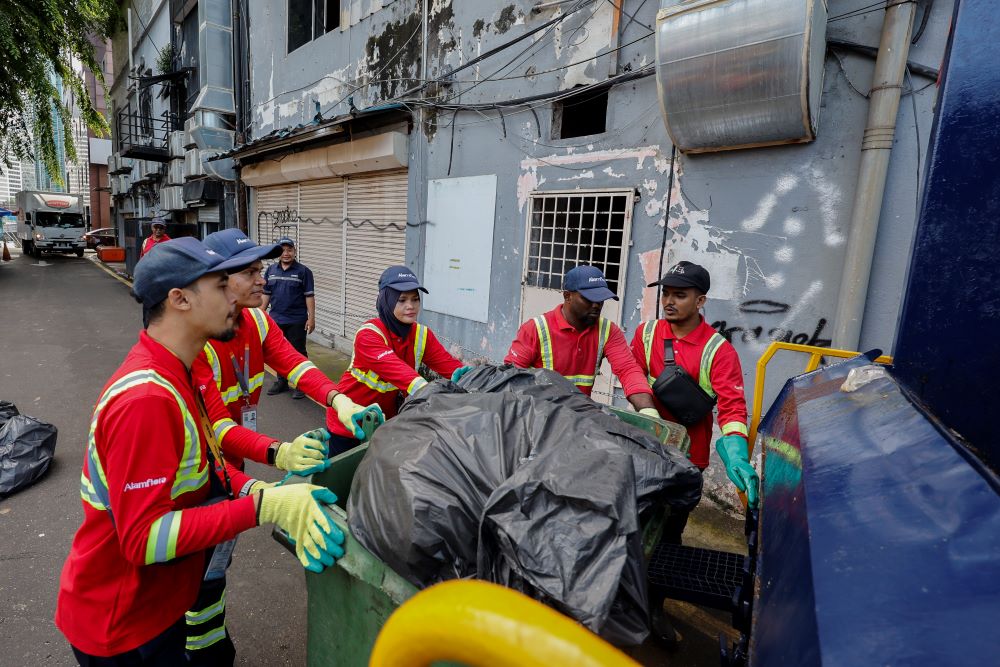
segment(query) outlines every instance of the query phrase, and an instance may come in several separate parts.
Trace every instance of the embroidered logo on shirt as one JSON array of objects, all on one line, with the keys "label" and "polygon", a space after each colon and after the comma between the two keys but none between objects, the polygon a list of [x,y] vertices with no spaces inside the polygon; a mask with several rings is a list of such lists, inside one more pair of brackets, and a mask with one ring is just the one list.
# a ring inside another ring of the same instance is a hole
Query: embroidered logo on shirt
[{"label": "embroidered logo on shirt", "polygon": [[387,350],[382,353],[379,354],[376,358],[376,360],[380,360],[385,357],[394,353],[390,350]]},{"label": "embroidered logo on shirt", "polygon": [[157,478],[148,478],[147,480],[139,482],[127,482],[124,489],[125,492],[138,489],[144,489],[159,485],[166,483],[167,479],[166,477],[161,477]]}]

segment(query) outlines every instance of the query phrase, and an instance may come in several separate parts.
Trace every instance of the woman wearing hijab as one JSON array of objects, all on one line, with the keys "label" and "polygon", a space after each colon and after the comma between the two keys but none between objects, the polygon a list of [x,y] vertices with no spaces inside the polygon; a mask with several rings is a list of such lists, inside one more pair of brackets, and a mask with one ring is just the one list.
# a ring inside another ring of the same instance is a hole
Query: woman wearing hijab
[{"label": "woman wearing hijab", "polygon": [[[378,317],[367,321],[355,334],[352,362],[335,388],[360,405],[379,405],[387,419],[396,415],[399,392],[412,395],[428,383],[416,371],[423,364],[442,376],[458,380],[466,366],[447,352],[428,328],[416,322],[421,306],[420,292],[428,293],[406,266],[391,266],[380,277],[377,307]],[[361,444],[341,423],[334,411],[327,411],[327,424],[332,436],[330,443],[331,457]]]}]

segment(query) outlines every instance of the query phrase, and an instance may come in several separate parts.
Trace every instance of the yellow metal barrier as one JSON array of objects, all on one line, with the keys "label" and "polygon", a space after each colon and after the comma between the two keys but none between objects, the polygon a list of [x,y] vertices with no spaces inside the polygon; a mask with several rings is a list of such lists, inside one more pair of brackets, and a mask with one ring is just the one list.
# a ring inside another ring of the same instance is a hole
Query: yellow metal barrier
[{"label": "yellow metal barrier", "polygon": [[[780,350],[796,352],[810,355],[809,360],[803,372],[807,373],[817,369],[822,357],[852,358],[858,356],[860,352],[838,349],[781,342],[772,342],[757,362],[752,411],[748,443],[748,451],[752,456],[761,415],[767,365],[776,352]],[[892,356],[882,355],[875,360],[876,363],[887,364],[892,364]]]},{"label": "yellow metal barrier", "polygon": [[387,621],[376,641],[369,663],[369,667],[425,667],[436,661],[458,662],[473,667],[553,667],[567,665],[578,667],[639,667],[636,662],[573,620],[515,591],[487,582],[471,580],[457,580],[438,584],[419,593],[400,606]]}]

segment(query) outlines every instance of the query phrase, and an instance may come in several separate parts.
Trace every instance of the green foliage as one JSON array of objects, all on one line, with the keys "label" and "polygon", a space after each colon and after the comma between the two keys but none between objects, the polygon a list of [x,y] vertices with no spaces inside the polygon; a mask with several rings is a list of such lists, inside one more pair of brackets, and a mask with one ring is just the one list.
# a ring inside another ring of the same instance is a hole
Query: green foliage
[{"label": "green foliage", "polygon": [[110,132],[107,120],[94,108],[83,79],[71,66],[74,59],[93,72],[103,87],[104,82],[101,64],[96,61],[92,39],[104,40],[120,28],[121,18],[116,0],[1,0],[0,5],[0,51],[3,61],[0,71],[0,89],[5,93],[0,108],[0,156],[4,165],[9,166],[12,160],[34,159],[33,135],[37,141],[41,159],[55,179],[60,180],[65,166],[58,164],[54,133],[56,114],[62,121],[62,132],[68,160],[77,159],[71,122],[72,109],[65,103],[50,75],[54,73],[60,77],[65,88],[73,97],[84,121],[97,135],[104,136]]},{"label": "green foliage", "polygon": [[173,71],[173,56],[174,56],[172,44],[167,43],[158,53],[156,63],[157,72],[160,74],[165,74]]}]

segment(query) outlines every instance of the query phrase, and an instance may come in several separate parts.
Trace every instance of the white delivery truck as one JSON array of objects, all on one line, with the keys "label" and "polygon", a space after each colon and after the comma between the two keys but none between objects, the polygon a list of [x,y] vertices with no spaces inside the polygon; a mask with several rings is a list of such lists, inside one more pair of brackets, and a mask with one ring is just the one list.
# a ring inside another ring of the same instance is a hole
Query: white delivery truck
[{"label": "white delivery truck", "polygon": [[86,231],[82,199],[77,195],[55,192],[33,191],[21,191],[16,194],[17,216],[17,232],[23,253],[40,257],[42,252],[74,253],[79,257],[83,256],[86,243],[83,235]]}]

